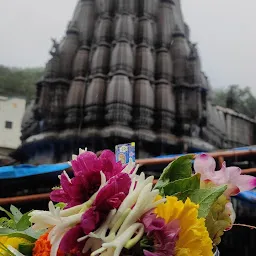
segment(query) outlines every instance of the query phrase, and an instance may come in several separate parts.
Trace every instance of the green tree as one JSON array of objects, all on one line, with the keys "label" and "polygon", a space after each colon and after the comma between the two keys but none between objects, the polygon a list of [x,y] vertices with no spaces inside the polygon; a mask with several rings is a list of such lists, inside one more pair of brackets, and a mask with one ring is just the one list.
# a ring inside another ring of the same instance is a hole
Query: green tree
[{"label": "green tree", "polygon": [[0,65],[0,95],[7,96],[18,96],[25,97],[27,101],[28,102],[35,97],[36,83],[42,75],[43,73],[43,69],[41,68],[11,68]]},{"label": "green tree", "polygon": [[230,85],[227,90],[219,89],[215,90],[214,93],[213,102],[214,104],[233,109],[238,112],[247,115],[248,117],[255,118],[256,103],[256,99],[252,93],[250,87],[241,88],[239,85]]}]

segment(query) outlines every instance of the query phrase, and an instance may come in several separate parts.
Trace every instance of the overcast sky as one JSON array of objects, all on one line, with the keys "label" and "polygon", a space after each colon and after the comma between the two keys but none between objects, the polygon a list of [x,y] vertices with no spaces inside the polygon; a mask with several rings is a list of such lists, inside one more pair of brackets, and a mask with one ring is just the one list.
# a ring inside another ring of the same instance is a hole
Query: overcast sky
[{"label": "overcast sky", "polygon": [[[255,13],[256,7],[256,0],[182,0],[182,4],[184,17],[191,29],[191,39],[198,44],[204,70],[208,76],[213,87],[225,87],[231,84],[239,84],[242,86],[250,86],[256,95],[256,85],[255,81],[256,69],[256,17]],[[39,66],[43,66],[49,58],[48,52],[51,46],[50,38],[53,37],[59,39],[63,36],[69,19],[71,18],[77,0],[0,0],[0,64],[8,66],[30,67]]]}]

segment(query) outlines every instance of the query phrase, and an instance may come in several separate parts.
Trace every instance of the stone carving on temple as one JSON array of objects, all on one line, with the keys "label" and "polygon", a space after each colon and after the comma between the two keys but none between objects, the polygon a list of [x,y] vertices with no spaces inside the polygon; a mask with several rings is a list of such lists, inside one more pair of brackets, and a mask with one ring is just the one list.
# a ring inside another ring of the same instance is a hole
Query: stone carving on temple
[{"label": "stone carving on temple", "polygon": [[52,56],[59,55],[59,43],[56,41],[57,40],[52,38],[51,40],[52,40],[53,45],[50,51],[50,53]]},{"label": "stone carving on temple", "polygon": [[[231,135],[234,123],[237,130],[241,127],[240,118],[250,135],[252,123],[247,120],[215,107],[211,102],[211,91],[208,78],[203,71],[199,52],[200,44],[194,44],[190,39],[190,28],[184,21],[180,0],[78,0],[73,16],[67,27],[66,33],[60,42],[52,39],[51,57],[46,65],[44,75],[37,84],[36,102],[26,110],[22,127],[22,137],[23,143],[19,150],[34,159],[43,153],[32,151],[37,147],[39,151],[48,152],[44,147],[51,148],[52,161],[64,161],[67,157],[63,152],[75,153],[76,148],[86,146],[91,150],[97,151],[103,148],[113,148],[116,144],[135,141],[137,146],[137,157],[145,157],[189,151],[205,151],[228,146],[242,145],[241,139]],[[246,143],[251,142],[251,138],[243,138]],[[36,139],[31,143],[31,136]]]}]

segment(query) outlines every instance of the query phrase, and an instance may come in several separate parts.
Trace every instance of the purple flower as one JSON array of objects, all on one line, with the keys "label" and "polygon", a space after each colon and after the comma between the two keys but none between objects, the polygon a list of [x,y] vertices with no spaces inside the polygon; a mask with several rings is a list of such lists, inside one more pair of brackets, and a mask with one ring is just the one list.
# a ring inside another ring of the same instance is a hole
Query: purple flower
[{"label": "purple flower", "polygon": [[157,215],[152,212],[154,211],[150,211],[145,214],[144,214],[142,218],[142,222],[145,228],[146,233],[148,233],[148,234],[153,231],[162,230],[164,229],[165,225],[165,220],[162,218],[158,218],[155,216]]},{"label": "purple flower", "polygon": [[175,254],[175,248],[176,242],[178,239],[180,228],[178,221],[174,221],[169,223],[166,225],[164,219],[162,218],[157,217],[153,212],[147,212],[142,218],[141,222],[143,223],[148,237],[153,240],[154,244],[154,250],[153,252],[146,250],[144,250],[144,255],[147,256],[174,256]]},{"label": "purple flower", "polygon": [[121,172],[125,166],[122,166],[121,162],[116,163],[115,154],[109,150],[104,150],[98,158],[94,153],[89,151],[85,152],[78,156],[76,160],[72,160],[71,162],[74,173],[74,178],[70,179],[65,172],[61,176],[61,188],[56,190],[52,191],[50,197],[52,201],[58,202],[62,202],[67,204],[66,209],[83,203],[89,200],[92,195],[99,189],[101,182],[101,177],[100,173],[101,171],[105,174],[107,181],[113,177]]},{"label": "purple flower", "polygon": [[119,208],[119,207],[127,195],[128,195],[131,184],[131,180],[128,174],[124,173],[120,173],[110,179],[104,187],[100,189],[94,202],[91,208],[83,214],[82,219],[81,225],[85,233],[88,234],[93,231],[104,221],[111,210]]}]

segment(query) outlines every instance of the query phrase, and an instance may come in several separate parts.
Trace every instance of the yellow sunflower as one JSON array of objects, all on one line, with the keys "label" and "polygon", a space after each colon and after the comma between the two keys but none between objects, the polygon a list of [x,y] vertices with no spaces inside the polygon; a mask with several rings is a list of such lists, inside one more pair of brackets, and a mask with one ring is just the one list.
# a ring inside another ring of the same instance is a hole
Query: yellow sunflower
[{"label": "yellow sunflower", "polygon": [[212,243],[205,225],[205,219],[203,218],[198,219],[198,211],[199,205],[194,204],[188,197],[185,203],[184,203],[173,196],[166,196],[167,202],[156,207],[155,212],[158,216],[164,218],[167,224],[168,223],[174,220],[178,220],[180,225],[180,231],[179,238],[176,244],[175,251],[175,256],[188,256],[186,255],[195,256],[209,256],[213,255],[212,250]]}]

